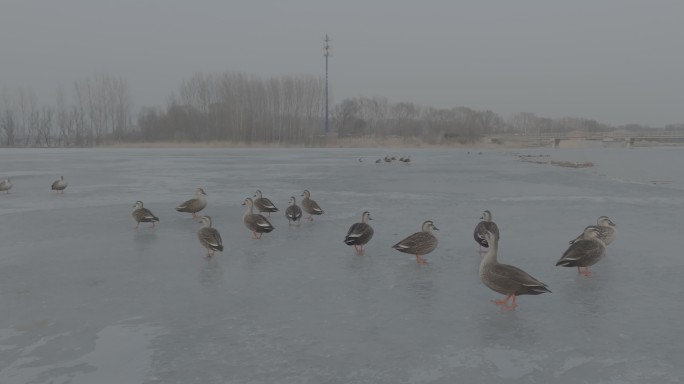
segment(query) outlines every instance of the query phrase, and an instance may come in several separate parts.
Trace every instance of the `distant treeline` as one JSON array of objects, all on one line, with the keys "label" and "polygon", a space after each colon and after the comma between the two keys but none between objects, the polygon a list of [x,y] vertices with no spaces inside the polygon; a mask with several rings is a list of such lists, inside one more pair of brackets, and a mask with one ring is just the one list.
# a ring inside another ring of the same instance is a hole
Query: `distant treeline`
[{"label": "distant treeline", "polygon": [[[57,89],[55,103],[51,105],[40,104],[35,92],[22,88],[15,90],[2,89],[0,101],[0,145],[7,147],[74,147],[95,146],[108,143],[169,141],[229,141],[245,143],[269,143],[291,145],[316,145],[318,137],[325,135],[325,84],[321,77],[305,75],[262,78],[239,72],[228,72],[221,74],[196,74],[181,83],[177,92],[169,96],[165,106],[151,106],[135,107],[127,80],[101,73],[74,82],[69,92],[62,87]],[[345,99],[330,108],[330,136],[345,138],[357,137],[418,139],[424,142],[438,144],[453,141],[465,143],[478,141],[484,135],[502,133],[534,134],[571,131],[602,132],[618,129],[640,131],[653,128],[636,124],[617,127],[582,118],[549,119],[527,112],[516,113],[506,120],[491,110],[478,111],[465,107],[443,108],[424,107],[410,102],[391,103],[385,98],[354,97]],[[661,128],[669,130],[684,130],[684,123]]]},{"label": "distant treeline", "polygon": [[318,76],[283,76],[265,79],[240,73],[225,73],[220,75],[197,74],[182,83],[179,88],[178,96],[172,95],[166,108],[142,108],[138,116],[135,139],[145,141],[195,141],[222,140],[244,142],[284,143],[301,143],[320,133],[322,129],[322,114],[324,110],[324,84]]}]

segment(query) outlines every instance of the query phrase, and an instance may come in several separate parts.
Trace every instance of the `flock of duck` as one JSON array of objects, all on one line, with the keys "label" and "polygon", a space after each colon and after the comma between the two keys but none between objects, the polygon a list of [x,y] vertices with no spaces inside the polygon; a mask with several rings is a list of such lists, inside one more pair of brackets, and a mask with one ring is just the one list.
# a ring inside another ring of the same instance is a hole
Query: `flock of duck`
[{"label": "flock of duck", "polygon": [[[207,257],[213,256],[216,251],[223,252],[223,243],[219,231],[212,227],[212,220],[210,216],[200,216],[196,214],[202,210],[208,205],[205,197],[207,195],[203,188],[196,188],[196,197],[185,201],[175,208],[178,212],[191,213],[193,219],[200,218],[202,225],[197,233],[199,241],[207,251]],[[274,227],[266,216],[260,213],[265,212],[270,217],[270,213],[279,211],[272,201],[262,195],[261,191],[257,190],[253,199],[248,197],[244,201],[242,205],[247,207],[243,217],[243,223],[252,233],[253,239],[261,239],[262,234],[272,232]],[[291,196],[285,214],[289,223],[298,225],[305,211],[308,215],[306,219],[312,221],[314,215],[322,215],[324,211],[315,200],[311,199],[309,190],[303,190],[302,195],[301,207],[297,205],[295,196]],[[140,223],[151,223],[153,227],[160,219],[149,210],[145,208],[142,201],[137,201],[133,206],[132,216],[136,222],[136,230]],[[253,212],[255,207],[259,213]]]},{"label": "flock of duck", "polygon": [[[489,210],[485,210],[474,230],[473,236],[483,254],[482,248],[488,249],[479,266],[479,276],[484,285],[496,292],[506,295],[504,299],[492,301],[506,310],[512,310],[517,306],[516,297],[522,295],[536,295],[549,292],[548,286],[521,269],[511,265],[499,263],[497,258],[499,235],[499,230]],[[577,267],[578,273],[587,276],[591,275],[589,268],[604,257],[606,246],[614,240],[616,226],[608,216],[600,216],[596,225],[588,225],[580,235],[570,241],[570,245],[557,262],[556,266]],[[243,203],[247,208],[243,217],[243,223],[252,233],[254,239],[260,239],[262,234],[272,232],[274,227],[263,213],[269,214],[279,211],[272,201],[262,195],[261,191],[257,190],[253,198],[246,198]],[[431,220],[427,220],[422,225],[421,231],[411,234],[391,247],[400,252],[415,255],[418,265],[428,264],[424,256],[435,250],[439,242],[433,231],[439,230]],[[364,255],[364,246],[373,238],[374,230],[369,222],[372,218],[369,211],[363,211],[360,221],[350,226],[344,239],[345,244],[354,247],[358,255]],[[308,215],[306,220],[313,220],[313,215],[320,215],[324,212],[316,201],[312,200],[309,190],[303,190],[302,195],[301,208],[297,205],[296,198],[291,196],[285,214],[289,224],[299,225],[304,210]],[[202,216],[202,225],[197,235],[202,246],[207,249],[207,257],[211,257],[215,251],[223,251],[223,246],[220,234],[212,225],[210,216]],[[194,199],[186,201],[177,207],[176,211],[192,213],[193,217],[206,206],[205,193],[202,188],[198,188]],[[138,201],[134,207],[133,216],[138,224],[143,221],[153,223],[159,220]]]},{"label": "flock of duck", "polygon": [[[377,163],[382,163],[383,161],[388,163],[391,162],[396,161],[397,159],[396,156],[390,156],[388,155],[383,158],[379,158],[374,162]],[[397,160],[399,161],[405,163],[410,163],[411,161],[410,156],[405,156],[407,157],[401,157]],[[362,158],[359,158],[360,163],[362,160]]]},{"label": "flock of duck", "polygon": [[[499,229],[489,210],[485,210],[474,230],[473,235],[479,247],[479,253],[485,253],[479,268],[479,277],[485,286],[505,296],[503,300],[492,300],[504,310],[512,310],[517,306],[516,297],[522,295],[536,295],[549,292],[548,286],[521,269],[511,265],[499,263],[497,258],[499,235]],[[616,224],[607,216],[599,216],[596,225],[587,225],[579,236],[570,241],[570,245],[557,262],[555,266],[576,267],[579,273],[585,276],[590,276],[589,267],[595,264],[605,256],[606,246],[612,243],[616,234]],[[206,193],[203,188],[197,188],[195,197],[183,202],[175,208],[177,212],[191,213],[193,219],[199,218],[202,224],[197,233],[198,240],[207,251],[207,257],[212,257],[216,251],[223,252],[223,242],[219,231],[212,227],[212,217],[197,215],[207,206]],[[257,190],[253,199],[249,197],[245,199],[242,205],[247,207],[243,216],[243,225],[252,232],[253,239],[260,239],[263,234],[273,231],[274,227],[269,220],[270,214],[279,211],[272,201],[262,195],[261,191]],[[392,246],[397,251],[415,256],[419,265],[427,264],[424,256],[435,250],[438,244],[438,238],[431,232],[439,230],[431,220],[427,220],[422,225],[421,231],[411,234]],[[300,208],[295,197],[291,195],[285,215],[290,225],[300,225],[304,212],[307,214],[305,220],[313,221],[313,215],[321,215],[325,212],[312,197],[307,189],[301,193],[302,199]],[[360,221],[350,226],[343,242],[353,247],[358,255],[364,255],[364,246],[373,238],[374,230],[369,223],[371,219],[369,211],[363,211]],[[137,201],[133,206],[132,215],[138,228],[140,223],[151,223],[153,227],[160,219],[143,205],[143,201]],[[52,183],[51,190],[63,193],[67,186],[63,176]],[[8,193],[13,184],[8,178],[0,182],[0,192]],[[266,213],[268,217],[261,214]]]},{"label": "flock of duck", "polygon": [[[491,289],[507,296],[502,300],[492,300],[495,304],[500,305],[503,309],[510,310],[516,307],[516,297],[520,295],[535,295],[550,292],[547,285],[515,266],[499,263],[497,259],[499,234],[498,226],[492,220],[491,211],[485,210],[474,231],[474,238],[480,247],[489,248],[480,265],[479,275],[482,282]],[[614,222],[608,216],[599,216],[596,225],[588,225],[580,235],[570,241],[570,245],[557,262],[555,266],[572,267],[577,267],[578,273],[587,276],[592,275],[588,268],[595,264],[605,256],[606,246],[614,240],[616,231]],[[512,299],[511,305],[507,302]]]}]

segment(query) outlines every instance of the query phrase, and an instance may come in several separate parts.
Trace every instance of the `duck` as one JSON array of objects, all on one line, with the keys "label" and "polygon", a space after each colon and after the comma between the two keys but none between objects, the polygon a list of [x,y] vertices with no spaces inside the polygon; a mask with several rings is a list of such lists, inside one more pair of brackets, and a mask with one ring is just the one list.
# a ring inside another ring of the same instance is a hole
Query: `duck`
[{"label": "duck", "polygon": [[150,210],[144,207],[142,201],[138,201],[132,206],[135,208],[132,213],[133,218],[136,222],[136,230],[141,222],[148,223],[152,223],[152,227],[155,227],[155,222],[159,222],[159,218],[153,214]]},{"label": "duck", "polygon": [[203,247],[207,250],[207,257],[210,257],[214,255],[215,251],[219,251],[222,252],[223,250],[222,238],[218,230],[212,227],[212,220],[210,216],[204,216],[200,218],[201,222],[201,226],[197,233],[198,238]]},{"label": "duck", "polygon": [[9,177],[4,180],[0,181],[0,192],[4,191],[8,194],[10,189],[12,188],[12,184]]},{"label": "duck", "polygon": [[206,192],[201,188],[196,188],[196,197],[188,200],[184,202],[174,209],[179,212],[184,212],[192,214],[192,219],[199,217],[196,212],[199,212],[205,208],[207,204],[207,202],[204,196],[207,196]]},{"label": "duck", "polygon": [[485,210],[480,218],[482,220],[475,227],[473,235],[475,240],[479,245],[479,253],[483,253],[482,247],[486,248],[490,247],[485,237],[486,232],[489,231],[493,233],[499,239],[499,231],[498,227],[496,223],[492,221],[492,215],[489,210]]},{"label": "duck", "polygon": [[302,194],[300,195],[304,197],[301,202],[302,209],[308,214],[306,219],[313,222],[313,215],[322,215],[324,212],[315,200],[310,199],[310,193],[308,190],[304,190]]},{"label": "duck", "polygon": [[261,239],[262,233],[270,233],[274,229],[273,225],[269,222],[267,218],[262,215],[257,213],[253,213],[253,207],[254,203],[251,198],[246,198],[243,203],[247,208],[243,217],[243,222],[246,227],[252,232],[254,239]]},{"label": "duck", "polygon": [[51,190],[59,191],[63,193],[68,184],[64,181],[64,176],[60,176],[60,179],[54,181],[51,186]]},{"label": "duck", "polygon": [[289,204],[285,212],[286,217],[288,220],[288,224],[296,223],[296,225],[299,225],[302,214],[302,209],[297,205],[295,196],[291,196],[289,200]]},{"label": "duck", "polygon": [[369,211],[364,211],[361,217],[361,221],[351,225],[344,240],[347,245],[351,246],[353,245],[358,255],[364,254],[364,245],[368,243],[373,236],[374,232],[373,228],[369,224],[369,220],[372,220]]},{"label": "duck", "polygon": [[272,201],[267,198],[262,197],[262,192],[257,189],[254,195],[255,198],[253,202],[254,203],[254,207],[258,209],[259,213],[263,212],[267,212],[269,217],[271,212],[277,212],[278,208],[274,204]]},{"label": "duck", "polygon": [[423,256],[435,250],[438,244],[438,240],[431,231],[435,230],[439,230],[430,219],[422,223],[421,231],[413,234],[405,238],[391,247],[402,253],[414,254],[419,265],[427,264],[427,261],[421,256]]},{"label": "duck", "polygon": [[606,246],[610,244],[614,241],[616,234],[616,224],[607,216],[600,216],[597,220],[597,226],[599,227],[600,233],[599,239],[604,242]]},{"label": "duck", "polygon": [[556,266],[571,267],[577,267],[578,273],[587,276],[591,276],[591,272],[589,271],[589,267],[595,264],[603,258],[606,250],[604,242],[600,239],[601,233],[600,227],[591,225],[586,227],[580,239],[576,239],[563,254],[556,264]]},{"label": "duck", "polygon": [[[616,226],[614,222],[607,216],[600,216],[597,221],[596,227],[598,227],[600,233],[598,238],[607,246],[613,242],[615,238],[616,232]],[[579,240],[584,239],[584,231],[578,236],[569,242],[571,244]],[[585,230],[590,227],[592,227],[592,225],[585,227]]]},{"label": "duck", "polygon": [[[481,261],[479,269],[479,276],[484,285],[496,292],[506,295],[503,300],[493,300],[491,301],[505,310],[514,310],[517,306],[516,297],[522,295],[538,295],[544,293],[551,293],[548,286],[521,269],[511,265],[499,263],[497,258],[498,254],[498,246],[499,236],[491,231],[486,230],[484,234],[485,239],[489,245],[487,253]],[[508,303],[512,298],[512,303]]]},{"label": "duck", "polygon": [[380,163],[383,161],[381,160],[383,159],[379,158],[374,162],[376,163]]}]

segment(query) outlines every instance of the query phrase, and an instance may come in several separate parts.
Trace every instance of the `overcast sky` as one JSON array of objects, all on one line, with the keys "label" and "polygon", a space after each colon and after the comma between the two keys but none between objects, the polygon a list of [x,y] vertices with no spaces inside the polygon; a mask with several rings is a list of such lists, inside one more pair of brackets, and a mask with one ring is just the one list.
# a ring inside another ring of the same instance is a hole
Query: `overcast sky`
[{"label": "overcast sky", "polygon": [[194,1],[180,0],[50,1],[0,0],[0,86],[10,91],[20,86],[35,90],[47,104],[54,102],[58,84],[70,89],[73,81],[101,73],[125,78],[131,87],[135,105],[165,105],[167,97],[195,72],[239,71],[263,77],[291,74],[324,75],[323,40],[326,32],[332,37],[333,55],[330,60],[330,82],[334,103],[353,96],[386,97],[392,102],[407,101],[426,106],[443,107],[464,106],[479,110],[490,109],[506,118],[516,112],[533,112],[544,117],[587,117],[611,124],[639,123],[655,126],[684,122],[684,1],[584,0],[564,1],[430,1],[368,0]]}]

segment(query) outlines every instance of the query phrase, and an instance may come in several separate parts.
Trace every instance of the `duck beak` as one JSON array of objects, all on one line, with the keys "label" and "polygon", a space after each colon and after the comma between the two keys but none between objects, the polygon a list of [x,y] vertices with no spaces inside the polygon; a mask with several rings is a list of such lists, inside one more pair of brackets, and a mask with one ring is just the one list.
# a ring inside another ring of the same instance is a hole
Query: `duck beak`
[{"label": "duck beak", "polygon": [[440,229],[438,228],[434,226],[433,225],[433,230],[437,230],[437,231]]}]

